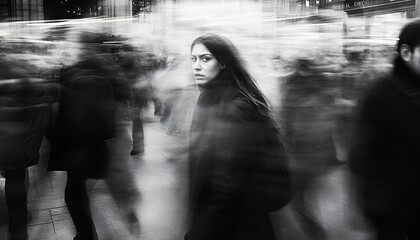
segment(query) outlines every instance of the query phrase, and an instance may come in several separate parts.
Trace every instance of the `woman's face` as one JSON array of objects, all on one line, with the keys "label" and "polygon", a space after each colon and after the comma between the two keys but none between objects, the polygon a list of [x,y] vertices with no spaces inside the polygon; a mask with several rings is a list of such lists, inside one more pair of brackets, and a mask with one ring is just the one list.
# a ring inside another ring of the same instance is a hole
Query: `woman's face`
[{"label": "woman's face", "polygon": [[222,65],[221,65],[207,48],[201,43],[198,43],[193,46],[191,53],[192,66],[197,85],[202,85],[207,83],[215,79],[218,75],[221,69],[223,69]]}]

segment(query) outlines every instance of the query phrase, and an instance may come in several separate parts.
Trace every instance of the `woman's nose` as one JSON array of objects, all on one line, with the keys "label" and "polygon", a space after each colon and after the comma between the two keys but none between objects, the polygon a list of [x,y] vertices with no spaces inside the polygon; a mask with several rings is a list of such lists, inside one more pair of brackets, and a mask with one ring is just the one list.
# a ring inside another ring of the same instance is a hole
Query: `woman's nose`
[{"label": "woman's nose", "polygon": [[194,70],[198,70],[201,69],[201,64],[199,60],[196,60],[193,64],[193,66]]}]

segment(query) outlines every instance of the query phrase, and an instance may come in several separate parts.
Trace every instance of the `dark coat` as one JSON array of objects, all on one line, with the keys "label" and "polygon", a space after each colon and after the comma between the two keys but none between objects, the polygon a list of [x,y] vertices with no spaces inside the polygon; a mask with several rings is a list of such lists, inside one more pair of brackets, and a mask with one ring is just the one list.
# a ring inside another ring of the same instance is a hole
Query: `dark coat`
[{"label": "dark coat", "polygon": [[270,240],[275,239],[268,213],[264,210],[255,193],[255,180],[259,157],[263,148],[261,141],[265,122],[264,117],[258,112],[257,108],[234,87],[227,85],[207,86],[201,93],[197,103],[191,127],[189,156],[190,168],[190,213],[191,227],[184,239],[189,240],[204,240],[208,239],[231,240]]},{"label": "dark coat", "polygon": [[320,72],[314,70],[310,70],[304,74],[298,71],[287,78],[287,82],[282,85],[282,105],[281,110],[282,126],[285,130],[286,134],[285,142],[287,151],[291,159],[290,164],[291,168],[299,183],[304,182],[301,176],[307,176],[309,177],[323,173],[327,165],[336,159],[336,151],[332,136],[335,117],[334,94],[335,85],[331,84],[332,80],[326,77]]},{"label": "dark coat", "polygon": [[420,213],[419,209],[420,197],[420,109],[420,77],[416,75],[403,64],[401,59],[397,59],[393,73],[375,83],[368,92],[366,97],[361,105],[357,129],[350,156],[350,166],[360,181],[361,198],[365,212],[371,216],[384,216],[403,217],[409,215],[418,217]]},{"label": "dark coat", "polygon": [[39,157],[39,151],[42,141],[48,114],[49,103],[48,99],[49,89],[49,84],[38,79],[23,79],[18,79],[0,80],[0,170],[20,169],[29,167],[38,163]]},{"label": "dark coat", "polygon": [[89,177],[96,178],[103,178],[107,171],[109,163],[108,149],[105,143],[105,139],[113,137],[114,131],[113,94],[113,89],[112,84],[106,73],[93,69],[76,66],[67,70],[63,75],[61,82],[62,88],[59,101],[59,108],[55,130],[52,136],[52,140],[50,160],[48,168],[49,171],[77,171]]}]

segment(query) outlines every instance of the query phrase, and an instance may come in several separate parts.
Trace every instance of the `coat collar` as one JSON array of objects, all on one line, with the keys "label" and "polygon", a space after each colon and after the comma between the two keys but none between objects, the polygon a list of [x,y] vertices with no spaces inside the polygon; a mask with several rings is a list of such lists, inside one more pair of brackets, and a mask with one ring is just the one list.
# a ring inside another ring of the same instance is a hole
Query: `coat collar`
[{"label": "coat collar", "polygon": [[232,79],[230,79],[224,74],[220,74],[217,78],[204,85],[200,87],[200,95],[198,101],[198,105],[212,105],[220,103],[225,101],[231,98],[235,95],[235,88]]}]

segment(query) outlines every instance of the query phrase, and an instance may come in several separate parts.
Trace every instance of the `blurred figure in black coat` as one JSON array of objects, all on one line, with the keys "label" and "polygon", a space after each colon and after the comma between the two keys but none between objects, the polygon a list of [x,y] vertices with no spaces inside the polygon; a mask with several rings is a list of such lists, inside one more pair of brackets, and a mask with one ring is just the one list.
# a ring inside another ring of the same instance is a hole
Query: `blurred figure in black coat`
[{"label": "blurred figure in black coat", "polygon": [[129,54],[127,53],[122,56],[119,63],[122,69],[124,75],[128,84],[128,92],[127,90],[128,103],[130,118],[133,124],[132,129],[131,135],[133,140],[132,143],[132,150],[130,151],[130,155],[136,155],[145,151],[144,140],[144,136],[143,123],[141,115],[143,109],[147,106],[149,93],[148,89],[148,85],[147,72],[142,69],[141,63],[139,59],[143,56],[137,56],[134,54]]},{"label": "blurred figure in black coat", "polygon": [[28,233],[26,225],[27,217],[27,189],[29,181],[27,174],[27,168],[38,163],[39,157],[39,151],[48,119],[48,113],[50,86],[46,80],[32,77],[28,74],[28,69],[33,68],[33,66],[26,65],[10,59],[5,56],[0,56],[0,164],[0,170],[5,170],[5,189],[6,199],[9,215],[9,231],[11,240],[24,240],[28,239]]},{"label": "blurred figure in black coat", "polygon": [[85,58],[64,71],[60,83],[62,87],[60,92],[59,107],[56,126],[52,137],[51,156],[48,168],[52,171],[67,171],[67,182],[65,192],[65,200],[78,233],[74,240],[97,240],[97,235],[90,211],[88,197],[86,190],[86,182],[88,178],[105,178],[109,166],[108,156],[108,150],[105,140],[114,137],[113,89],[112,80],[112,73],[116,68],[115,63],[101,56],[94,55],[92,56],[81,56]]},{"label": "blurred figure in black coat", "polygon": [[311,215],[311,211],[320,209],[320,204],[314,196],[317,190],[316,185],[316,180],[325,173],[331,163],[336,162],[336,150],[333,139],[333,130],[335,117],[334,113],[335,106],[334,102],[335,96],[333,83],[321,70],[317,69],[317,65],[313,59],[307,58],[302,58],[297,60],[294,66],[294,73],[287,77],[287,81],[282,86],[282,105],[281,109],[283,125],[286,135],[285,142],[287,151],[290,157],[290,164],[293,182],[294,198],[291,202],[290,206],[294,212],[295,217],[303,234],[309,239],[319,240],[326,239],[325,230],[318,220]]},{"label": "blurred figure in black coat", "polygon": [[358,118],[356,135],[354,139],[350,159],[351,168],[358,178],[360,198],[365,215],[372,221],[378,240],[393,240],[420,239],[420,161],[420,33],[420,19],[405,25],[400,34],[397,46],[399,54],[395,60],[393,71],[373,84],[360,107],[360,114]]}]

